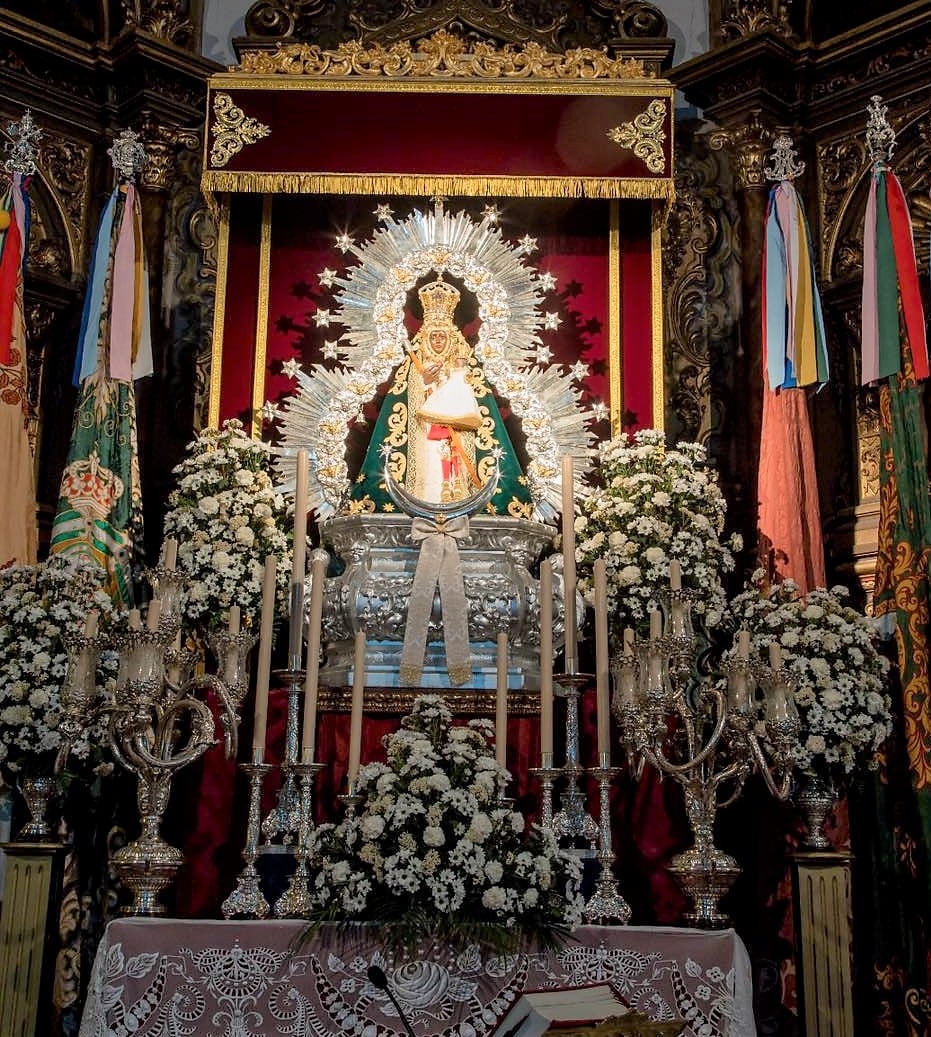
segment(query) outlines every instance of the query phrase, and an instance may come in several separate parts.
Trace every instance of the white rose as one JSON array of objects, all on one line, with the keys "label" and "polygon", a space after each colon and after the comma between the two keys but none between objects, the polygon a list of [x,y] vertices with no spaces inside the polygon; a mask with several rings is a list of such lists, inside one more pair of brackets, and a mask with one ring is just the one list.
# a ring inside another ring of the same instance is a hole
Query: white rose
[{"label": "white rose", "polygon": [[198,503],[198,509],[206,516],[216,515],[219,509],[219,505],[215,497],[207,496],[200,499]]}]

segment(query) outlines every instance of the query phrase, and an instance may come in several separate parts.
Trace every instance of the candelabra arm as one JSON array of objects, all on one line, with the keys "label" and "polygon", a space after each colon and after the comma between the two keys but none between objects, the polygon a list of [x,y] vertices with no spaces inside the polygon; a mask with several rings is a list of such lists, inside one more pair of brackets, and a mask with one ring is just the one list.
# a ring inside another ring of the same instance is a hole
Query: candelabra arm
[{"label": "candelabra arm", "polygon": [[239,717],[230,695],[230,689],[226,682],[217,676],[209,674],[197,679],[196,684],[207,691],[213,691],[221,707],[220,720],[223,729],[224,751],[226,759],[235,759],[238,753],[238,727]]},{"label": "candelabra arm", "polygon": [[791,791],[792,783],[792,766],[786,766],[778,783],[773,776],[762,749],[757,738],[752,732],[748,732],[747,739],[755,762],[771,795],[782,803],[787,800]]},{"label": "candelabra arm", "polygon": [[716,750],[724,730],[727,720],[724,694],[718,689],[714,689],[712,693],[715,699],[716,717],[716,723],[707,743],[696,755],[680,764],[675,764],[663,754],[660,742],[650,747],[650,755],[655,758],[649,761],[668,774],[685,774],[693,770],[707,760]]},{"label": "candelabra arm", "polygon": [[[742,791],[750,769],[747,764],[739,765],[735,764],[727,769],[728,773],[722,778],[722,781],[733,778],[735,782],[735,787],[731,795],[725,799],[718,802],[718,808],[723,809],[735,802]],[[715,782],[715,788],[720,783]]]},{"label": "candelabra arm", "polygon": [[[188,697],[172,703],[160,712],[154,735],[155,754],[150,749],[151,742],[147,730],[138,729],[125,743],[126,754],[137,766],[148,767],[161,771],[174,771],[199,758],[203,753],[205,745],[213,744],[214,717],[207,705],[199,700]],[[172,733],[176,716],[189,711],[192,719],[192,737],[184,748],[174,751]]]}]

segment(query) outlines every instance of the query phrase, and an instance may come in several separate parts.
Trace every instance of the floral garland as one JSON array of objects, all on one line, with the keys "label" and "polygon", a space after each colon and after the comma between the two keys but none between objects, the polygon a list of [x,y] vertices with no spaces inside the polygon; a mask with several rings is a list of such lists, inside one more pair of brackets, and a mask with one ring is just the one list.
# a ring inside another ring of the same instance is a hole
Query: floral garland
[{"label": "floral garland", "polygon": [[456,727],[442,697],[427,695],[416,698],[411,715],[403,719],[401,729],[386,738],[387,764],[371,763],[360,769],[356,790],[362,799],[355,813],[336,825],[320,825],[312,835],[312,857],[317,869],[310,891],[319,919],[380,921],[388,945],[410,947],[427,936],[439,936],[452,943],[480,942],[507,948],[525,939],[552,943],[581,920],[580,875],[577,859],[558,847],[552,834],[535,827],[528,834],[524,815],[513,812],[502,800],[508,775],[488,749],[488,722],[476,721]]},{"label": "floral garland", "polygon": [[[13,566],[0,571],[0,763],[9,773],[50,774],[62,740],[59,728],[62,715],[61,691],[67,672],[68,659],[63,634],[82,635],[89,609],[98,610],[102,627],[112,612],[112,600],[104,589],[107,573],[91,558],[82,555],[56,556],[37,566]],[[69,759],[78,771],[107,768],[103,748],[107,743],[104,724],[91,719],[73,746]],[[114,651],[101,652],[97,670],[98,692],[106,696],[114,692],[118,661]]]},{"label": "floral garland", "polygon": [[226,625],[231,605],[240,606],[244,625],[257,626],[260,618],[264,559],[269,553],[277,556],[278,605],[281,612],[286,611],[290,569],[291,534],[284,498],[275,491],[270,473],[270,452],[267,443],[249,438],[239,420],[227,420],[220,430],[206,429],[188,447],[188,456],[173,470],[179,482],[169,497],[169,510],[165,517],[164,536],[179,541],[177,567],[191,579],[185,594],[184,617],[191,626],[205,636],[211,630]]},{"label": "floral garland", "polygon": [[756,572],[751,586],[732,601],[730,610],[733,626],[751,631],[751,653],[766,661],[770,643],[781,647],[783,664],[796,679],[794,696],[802,727],[798,767],[827,777],[852,773],[859,766],[876,767],[876,754],[892,730],[891,698],[887,691],[888,661],[876,651],[873,621],[845,603],[849,593],[843,586],[815,589],[802,598],[794,581],[787,580],[764,589],[762,571]]},{"label": "floral garland", "polygon": [[735,567],[733,552],[743,545],[738,534],[722,540],[727,505],[701,443],[681,443],[667,450],[664,434],[652,428],[605,442],[601,448],[601,485],[582,499],[575,523],[580,590],[590,599],[592,592],[592,568],[596,559],[605,558],[608,586],[608,611],[615,625],[612,634],[616,637],[623,626],[631,625],[643,631],[650,610],[658,606],[660,592],[669,587],[670,560],[680,561],[683,587],[695,591],[694,612],[704,615],[707,626],[717,625],[727,605],[721,576]]}]

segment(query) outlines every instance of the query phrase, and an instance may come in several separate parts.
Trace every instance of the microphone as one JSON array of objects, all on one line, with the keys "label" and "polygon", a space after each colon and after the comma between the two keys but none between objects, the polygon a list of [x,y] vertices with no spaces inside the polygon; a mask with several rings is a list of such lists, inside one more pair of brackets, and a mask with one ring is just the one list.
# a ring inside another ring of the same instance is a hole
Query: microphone
[{"label": "microphone", "polygon": [[384,992],[395,1009],[406,1030],[409,1037],[417,1037],[408,1019],[390,988],[389,982],[386,974],[380,966],[373,964],[366,970],[369,981],[378,989]]}]

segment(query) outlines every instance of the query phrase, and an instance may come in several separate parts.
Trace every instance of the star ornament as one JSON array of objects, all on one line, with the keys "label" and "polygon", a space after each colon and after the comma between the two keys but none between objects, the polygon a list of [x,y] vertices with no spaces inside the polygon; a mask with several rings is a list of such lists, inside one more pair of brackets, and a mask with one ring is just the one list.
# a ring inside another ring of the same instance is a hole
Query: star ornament
[{"label": "star ornament", "polygon": [[519,240],[518,253],[528,255],[537,250],[537,239],[532,237],[528,233],[524,237]]},{"label": "star ornament", "polygon": [[537,347],[535,355],[537,363],[546,364],[552,359],[552,350],[547,346],[542,344]]},{"label": "star ornament", "polygon": [[346,233],[337,236],[335,240],[336,247],[345,253],[350,251],[353,245],[352,238]]},{"label": "star ornament", "polygon": [[281,417],[282,411],[280,407],[274,402],[270,400],[265,403],[265,404],[262,410],[263,418],[269,423],[277,421]]},{"label": "star ornament", "polygon": [[596,421],[602,421],[608,419],[608,407],[604,402],[599,400],[592,405],[592,412]]},{"label": "star ornament", "polygon": [[282,373],[291,379],[296,379],[301,367],[299,363],[294,357],[282,363]]},{"label": "star ornament", "polygon": [[579,360],[569,368],[573,379],[574,380],[579,382],[585,379],[589,373],[589,368],[583,361]]},{"label": "star ornament", "polygon": [[326,287],[332,287],[336,280],[337,276],[337,272],[329,268],[325,268],[321,272],[318,277],[320,284]]},{"label": "star ornament", "polygon": [[338,353],[338,341],[334,340],[329,340],[324,342],[322,350],[323,356],[326,359],[333,360],[337,359]]},{"label": "star ornament", "polygon": [[313,315],[312,319],[313,319],[317,327],[323,326],[328,327],[330,323],[330,315],[328,310],[317,310]]},{"label": "star ornament", "polygon": [[539,275],[538,279],[545,290],[554,290],[557,284],[557,279],[548,271]]},{"label": "star ornament", "polygon": [[560,323],[560,318],[558,313],[554,312],[546,312],[544,316],[543,326],[545,330],[558,330]]},{"label": "star ornament", "polygon": [[376,207],[373,213],[379,221],[386,221],[392,218],[393,213],[389,205],[385,204],[381,204]]},{"label": "star ornament", "polygon": [[501,215],[500,209],[496,205],[490,204],[485,206],[482,211],[482,218],[490,223],[495,224],[499,222]]}]

